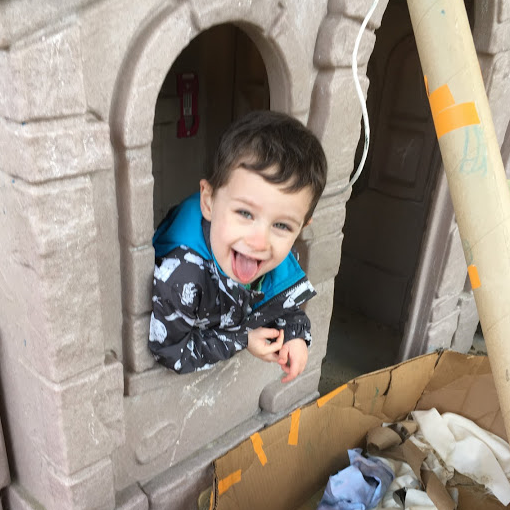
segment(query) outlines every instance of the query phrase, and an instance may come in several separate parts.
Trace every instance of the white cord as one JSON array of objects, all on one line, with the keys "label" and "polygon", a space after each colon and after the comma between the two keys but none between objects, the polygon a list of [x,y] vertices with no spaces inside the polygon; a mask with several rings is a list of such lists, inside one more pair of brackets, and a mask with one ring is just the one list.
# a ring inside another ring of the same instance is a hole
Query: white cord
[{"label": "white cord", "polygon": [[361,106],[364,125],[364,147],[362,157],[357,169],[354,175],[346,186],[340,190],[341,194],[351,187],[357,180],[361,174],[367,157],[370,137],[370,131],[368,114],[364,97],[359,81],[357,69],[357,55],[361,38],[368,23],[372,15],[378,4],[379,0],[374,0],[374,1],[365,18],[360,28],[355,44],[352,56],[352,69],[356,90]]}]

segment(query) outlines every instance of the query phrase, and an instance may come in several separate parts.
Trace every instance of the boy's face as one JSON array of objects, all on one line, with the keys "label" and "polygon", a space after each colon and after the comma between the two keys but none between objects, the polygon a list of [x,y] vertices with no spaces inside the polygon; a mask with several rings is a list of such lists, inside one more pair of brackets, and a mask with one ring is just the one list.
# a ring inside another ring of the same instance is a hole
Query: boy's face
[{"label": "boy's face", "polygon": [[[225,274],[237,282],[244,284],[251,283],[280,264],[289,253],[304,224],[304,219],[309,209],[312,197],[311,190],[307,188],[291,193],[281,190],[287,186],[270,183],[257,173],[241,168],[233,169],[227,184],[216,190],[214,194],[210,184],[205,179],[200,182],[202,216],[211,222],[211,247],[217,262]],[[271,173],[272,169],[266,169],[265,173]]]}]

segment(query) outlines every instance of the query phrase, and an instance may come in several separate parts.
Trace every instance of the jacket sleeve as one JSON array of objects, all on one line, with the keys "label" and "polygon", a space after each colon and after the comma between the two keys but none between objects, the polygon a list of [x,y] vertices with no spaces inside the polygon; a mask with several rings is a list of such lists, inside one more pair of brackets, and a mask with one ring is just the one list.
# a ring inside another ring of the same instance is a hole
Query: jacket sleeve
[{"label": "jacket sleeve", "polygon": [[274,322],[274,327],[284,330],[284,343],[290,340],[300,338],[304,340],[309,347],[312,341],[311,330],[311,324],[309,318],[297,305],[285,310],[281,317],[277,318]]},{"label": "jacket sleeve", "polygon": [[247,346],[247,330],[238,326],[228,327],[221,324],[212,326],[207,316],[207,307],[211,299],[205,287],[205,270],[198,264],[187,264],[177,258],[164,258],[162,264],[155,267],[153,294],[153,310],[150,322],[149,347],[155,358],[159,363],[179,373],[187,373],[207,368],[221,360],[226,360]]}]

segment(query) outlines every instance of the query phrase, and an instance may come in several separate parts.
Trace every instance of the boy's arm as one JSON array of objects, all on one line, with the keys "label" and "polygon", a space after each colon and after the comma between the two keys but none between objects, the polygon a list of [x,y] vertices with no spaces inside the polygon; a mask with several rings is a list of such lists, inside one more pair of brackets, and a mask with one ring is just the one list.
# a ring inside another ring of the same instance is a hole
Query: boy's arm
[{"label": "boy's arm", "polygon": [[[238,351],[246,347],[248,342],[248,336],[245,328],[235,327],[210,327],[206,309],[208,297],[203,295],[204,283],[207,276],[203,266],[198,263],[187,263],[180,257],[163,259],[163,263],[155,268],[153,294],[153,310],[150,322],[149,347],[158,362],[179,373],[189,373],[209,366],[221,360],[226,360]],[[199,307],[204,308],[201,318],[199,316]]]}]

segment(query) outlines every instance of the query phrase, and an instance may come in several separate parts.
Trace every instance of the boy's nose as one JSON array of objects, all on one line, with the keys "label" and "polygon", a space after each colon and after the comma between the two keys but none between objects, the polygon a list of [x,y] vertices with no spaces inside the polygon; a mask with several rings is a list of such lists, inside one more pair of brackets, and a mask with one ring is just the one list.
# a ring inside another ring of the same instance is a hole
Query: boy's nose
[{"label": "boy's nose", "polygon": [[260,225],[257,225],[252,228],[249,233],[246,237],[246,242],[251,249],[255,251],[265,251],[268,247],[268,242],[269,236],[266,228]]}]

